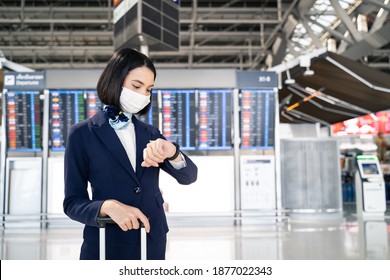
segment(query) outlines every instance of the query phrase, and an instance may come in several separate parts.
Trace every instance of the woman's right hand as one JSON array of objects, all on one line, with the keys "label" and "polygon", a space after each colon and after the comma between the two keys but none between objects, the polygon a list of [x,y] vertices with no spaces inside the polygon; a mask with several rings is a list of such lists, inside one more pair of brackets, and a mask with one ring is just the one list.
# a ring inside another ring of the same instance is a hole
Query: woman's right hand
[{"label": "woman's right hand", "polygon": [[120,228],[124,231],[135,229],[139,229],[140,225],[139,220],[144,224],[146,232],[149,233],[150,229],[149,219],[137,208],[122,203],[116,200],[105,200],[102,205],[99,216],[103,217],[108,216],[116,223],[118,224]]}]

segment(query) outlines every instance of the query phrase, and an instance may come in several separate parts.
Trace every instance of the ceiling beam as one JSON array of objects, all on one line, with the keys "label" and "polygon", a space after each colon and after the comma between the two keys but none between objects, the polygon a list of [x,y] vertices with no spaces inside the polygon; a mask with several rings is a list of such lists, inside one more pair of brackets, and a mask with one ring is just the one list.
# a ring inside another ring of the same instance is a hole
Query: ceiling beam
[{"label": "ceiling beam", "polygon": [[[291,13],[292,11],[299,2],[299,0],[294,0],[285,12],[282,18],[282,21],[277,24],[273,30],[271,34],[267,39],[267,40],[264,45],[264,49],[269,49],[274,42],[275,38],[278,33],[282,28],[288,17]],[[252,64],[251,69],[255,69],[259,63],[260,61],[266,54],[264,53],[259,52],[253,60]]]},{"label": "ceiling beam", "polygon": [[[197,24],[276,24],[280,22],[276,19],[263,19],[259,17],[260,18],[254,19],[234,18],[228,19],[230,18],[224,18],[222,19],[218,18],[214,19],[197,19]],[[180,23],[183,24],[191,24],[192,20],[193,19],[180,19]]]},{"label": "ceiling beam", "polygon": [[354,41],[335,30],[331,29],[332,28],[327,27],[311,18],[307,18],[307,20],[320,27],[326,31],[328,32],[335,37],[340,40],[342,40],[349,44],[354,44]]},{"label": "ceiling beam", "polygon": [[374,22],[371,27],[369,31],[369,33],[373,33],[380,29],[384,24],[387,19],[389,12],[388,10],[384,10],[382,7],[378,12]]},{"label": "ceiling beam", "polygon": [[[112,21],[110,21],[106,18],[98,19],[86,19],[82,18],[72,19],[66,18],[68,19],[60,18],[46,18],[38,19],[26,18],[23,20],[23,24],[80,24],[84,25],[95,24],[103,24],[112,23]],[[20,24],[21,20],[17,18],[0,18],[0,24]]]},{"label": "ceiling beam", "polygon": [[346,51],[342,53],[342,55],[353,60],[357,60],[366,55],[368,55],[373,52],[373,49],[379,49],[384,46],[390,43],[390,21],[380,29],[373,34],[369,34],[362,40],[350,46]]},{"label": "ceiling beam", "polygon": [[[256,8],[250,7],[236,7],[223,6],[219,7],[212,8],[218,11],[212,14],[225,14],[229,13],[236,14],[253,14],[254,9],[258,10],[266,14],[277,14],[278,12],[278,8],[276,7],[260,7]],[[179,10],[180,14],[186,14],[190,15],[192,12],[192,7],[180,7]],[[211,8],[209,7],[198,7],[198,13],[199,15],[206,14],[210,13]]]},{"label": "ceiling beam", "polygon": [[383,4],[385,3],[383,1],[373,0],[366,0],[364,1],[369,2],[377,6],[385,9],[389,11],[390,9],[390,4],[388,1],[387,4]]},{"label": "ceiling beam", "polygon": [[308,33],[312,40],[312,42],[315,46],[318,49],[322,47],[322,43],[320,37],[315,34],[314,33],[312,29],[309,25],[307,20],[303,18],[302,20],[301,18],[301,22],[305,28],[306,32]]},{"label": "ceiling beam", "polygon": [[194,34],[197,23],[198,18],[197,17],[197,6],[198,0],[193,0],[192,3],[192,15],[189,33],[189,48],[188,63],[191,67],[192,66],[193,60],[193,53],[195,45],[195,36]]},{"label": "ceiling beam", "polygon": [[[108,7],[95,7],[91,6],[85,7],[81,6],[69,7],[62,7],[48,6],[36,7],[28,6],[24,6],[24,13],[38,13],[46,14],[50,12],[67,14],[68,13],[79,13],[84,14],[89,13],[87,14],[94,13],[101,13],[102,15],[107,13],[107,10],[112,10],[112,8]],[[20,13],[21,9],[21,7],[13,6],[14,7],[6,6],[0,6],[0,13]]]},{"label": "ceiling beam", "polygon": [[356,25],[352,21],[348,14],[341,6],[339,2],[339,0],[329,0],[333,7],[337,15],[342,22],[347,28],[354,39],[355,41],[359,41],[363,39],[363,38],[362,34],[358,31]]}]

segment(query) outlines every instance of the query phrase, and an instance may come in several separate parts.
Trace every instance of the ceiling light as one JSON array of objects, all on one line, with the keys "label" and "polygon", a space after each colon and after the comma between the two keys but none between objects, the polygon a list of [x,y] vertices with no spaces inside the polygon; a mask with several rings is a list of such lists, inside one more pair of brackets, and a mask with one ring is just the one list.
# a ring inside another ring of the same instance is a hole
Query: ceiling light
[{"label": "ceiling light", "polygon": [[295,79],[292,79],[290,73],[289,69],[287,67],[286,71],[287,79],[283,82],[288,85],[293,84],[295,83]]},{"label": "ceiling light", "polygon": [[314,75],[314,71],[310,69],[311,63],[311,58],[307,55],[300,57],[300,66],[302,67],[306,67],[306,69],[304,73],[302,74],[305,76],[310,76]]},{"label": "ceiling light", "polygon": [[305,76],[310,76],[314,75],[315,72],[308,67],[306,67],[306,69],[303,74]]}]

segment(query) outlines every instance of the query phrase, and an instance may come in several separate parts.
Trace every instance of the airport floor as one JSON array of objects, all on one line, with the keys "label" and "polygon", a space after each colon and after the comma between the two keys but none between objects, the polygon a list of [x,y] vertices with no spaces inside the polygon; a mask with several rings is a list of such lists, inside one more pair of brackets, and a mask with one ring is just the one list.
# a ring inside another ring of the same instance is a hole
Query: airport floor
[{"label": "airport floor", "polygon": [[[390,260],[390,213],[386,212],[385,218],[365,220],[358,219],[352,211],[346,209],[340,219],[324,218],[320,215],[308,217],[289,217],[277,222],[271,222],[256,224],[229,225],[225,223],[203,226],[187,224],[185,225],[175,222],[169,228],[166,258],[170,260],[297,260],[362,260],[366,259],[381,260]],[[82,228],[78,226],[45,229],[21,228],[3,229],[1,233],[1,260],[73,260],[78,259],[80,246],[82,241]]]}]

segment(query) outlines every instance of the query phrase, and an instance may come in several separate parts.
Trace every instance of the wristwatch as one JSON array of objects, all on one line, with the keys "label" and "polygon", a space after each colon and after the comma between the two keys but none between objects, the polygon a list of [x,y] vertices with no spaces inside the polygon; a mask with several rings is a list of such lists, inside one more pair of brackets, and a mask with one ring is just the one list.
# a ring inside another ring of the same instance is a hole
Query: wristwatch
[{"label": "wristwatch", "polygon": [[180,147],[177,143],[173,142],[171,142],[174,146],[175,144],[176,150],[175,154],[171,157],[169,158],[165,158],[170,161],[174,160],[179,156],[180,152]]}]

